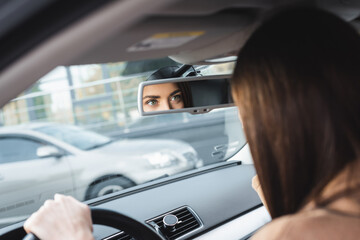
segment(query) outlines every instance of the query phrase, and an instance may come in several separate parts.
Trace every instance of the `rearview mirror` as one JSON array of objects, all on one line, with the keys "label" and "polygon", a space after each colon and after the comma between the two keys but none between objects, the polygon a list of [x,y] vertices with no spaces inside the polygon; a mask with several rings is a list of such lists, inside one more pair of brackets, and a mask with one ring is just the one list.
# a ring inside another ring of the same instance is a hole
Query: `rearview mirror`
[{"label": "rearview mirror", "polygon": [[214,109],[219,108],[229,107],[234,105],[231,95],[230,84],[230,79],[231,75],[217,75],[215,76],[205,76],[187,77],[156,80],[142,82],[139,86],[138,99],[138,107],[139,111],[142,116],[163,114],[170,113],[188,112],[194,114],[206,113]]}]

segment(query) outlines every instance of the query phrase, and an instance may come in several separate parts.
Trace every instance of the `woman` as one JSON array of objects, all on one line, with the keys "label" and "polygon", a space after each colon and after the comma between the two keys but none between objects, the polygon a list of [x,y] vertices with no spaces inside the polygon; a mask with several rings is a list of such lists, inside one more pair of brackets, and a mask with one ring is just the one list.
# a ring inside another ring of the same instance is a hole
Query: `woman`
[{"label": "woman", "polygon": [[[188,82],[179,82],[177,83],[168,83],[149,85],[144,88],[143,97],[143,108],[144,112],[159,111],[174,109],[180,109],[182,108],[193,107],[191,90],[187,83]],[[169,78],[175,78],[180,77],[189,70],[193,66],[189,65],[184,65],[180,67],[173,66],[165,67],[161,68],[152,74],[146,81],[154,81]],[[194,76],[195,72],[192,71],[186,75]]]},{"label": "woman", "polygon": [[[360,101],[359,97],[360,87],[360,38],[355,30],[338,18],[328,13],[314,9],[295,9],[282,12],[269,19],[255,31],[240,52],[232,83],[232,91],[235,102],[238,107],[258,175],[259,183],[255,179],[254,184],[267,205],[269,211],[274,220],[253,236],[253,239],[357,239],[360,234],[360,152],[359,148],[360,138]],[[40,225],[35,221],[42,218],[40,214],[29,219],[25,225],[26,231],[31,231]],[[87,219],[84,230],[89,231],[92,227]],[[68,201],[54,201],[61,205]]]},{"label": "woman", "polygon": [[[240,52],[232,83],[233,97],[239,110],[258,176],[259,183],[255,180],[253,184],[263,198],[274,221],[257,234],[253,239],[357,239],[360,233],[360,165],[359,161],[360,125],[360,83],[359,79],[360,73],[360,38],[355,30],[333,15],[314,9],[298,9],[285,11],[273,17],[257,29]],[[263,188],[263,196],[259,187]]]}]

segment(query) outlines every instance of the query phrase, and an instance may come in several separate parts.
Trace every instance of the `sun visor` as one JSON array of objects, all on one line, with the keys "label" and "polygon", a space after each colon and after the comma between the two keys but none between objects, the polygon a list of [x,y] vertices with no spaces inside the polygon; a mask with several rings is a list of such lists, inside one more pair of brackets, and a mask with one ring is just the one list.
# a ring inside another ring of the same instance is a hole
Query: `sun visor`
[{"label": "sun visor", "polygon": [[237,52],[245,38],[243,31],[255,21],[255,14],[253,10],[245,9],[238,10],[224,11],[219,13],[203,16],[156,16],[148,17],[124,31],[117,33],[88,52],[73,60],[69,65],[111,62],[126,61],[172,56],[172,58],[180,62],[189,63],[196,62],[229,52]]}]

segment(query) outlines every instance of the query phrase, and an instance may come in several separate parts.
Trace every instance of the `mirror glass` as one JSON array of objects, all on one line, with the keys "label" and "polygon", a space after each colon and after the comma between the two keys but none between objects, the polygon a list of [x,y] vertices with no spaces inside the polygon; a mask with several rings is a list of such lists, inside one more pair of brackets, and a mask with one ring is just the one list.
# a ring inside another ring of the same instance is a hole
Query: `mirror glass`
[{"label": "mirror glass", "polygon": [[174,112],[189,112],[193,114],[205,113],[211,111],[212,109],[233,106],[233,101],[231,97],[230,84],[230,76],[200,76],[192,77],[157,80],[143,82],[140,86],[138,100],[139,110],[142,115],[153,115]]}]

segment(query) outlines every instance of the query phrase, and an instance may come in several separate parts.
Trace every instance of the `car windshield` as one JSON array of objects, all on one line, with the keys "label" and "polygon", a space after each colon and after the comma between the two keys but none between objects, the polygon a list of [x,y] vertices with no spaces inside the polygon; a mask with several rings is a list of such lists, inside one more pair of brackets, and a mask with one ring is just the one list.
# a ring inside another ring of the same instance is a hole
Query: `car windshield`
[{"label": "car windshield", "polygon": [[[205,114],[177,113],[140,117],[137,107],[138,85],[147,79],[153,72],[162,67],[180,65],[168,58],[141,61],[69,66],[59,66],[51,71],[0,110],[0,194],[0,227],[23,220],[39,208],[45,200],[53,197],[56,192],[73,196],[80,202],[136,187],[141,188],[142,184],[158,179],[163,179],[190,171],[233,159],[235,155],[246,143],[238,117],[238,113],[235,107],[217,109]],[[224,63],[207,66],[193,66],[202,75],[231,74],[235,63]]]},{"label": "car windshield", "polygon": [[103,146],[107,144],[111,143],[111,139],[105,136],[103,136],[94,132],[84,130],[74,126],[68,125],[70,126],[58,125],[60,126],[53,125],[55,126],[49,126],[34,128],[34,130],[45,134],[55,138],[66,143],[78,148],[82,150],[89,150]]}]

